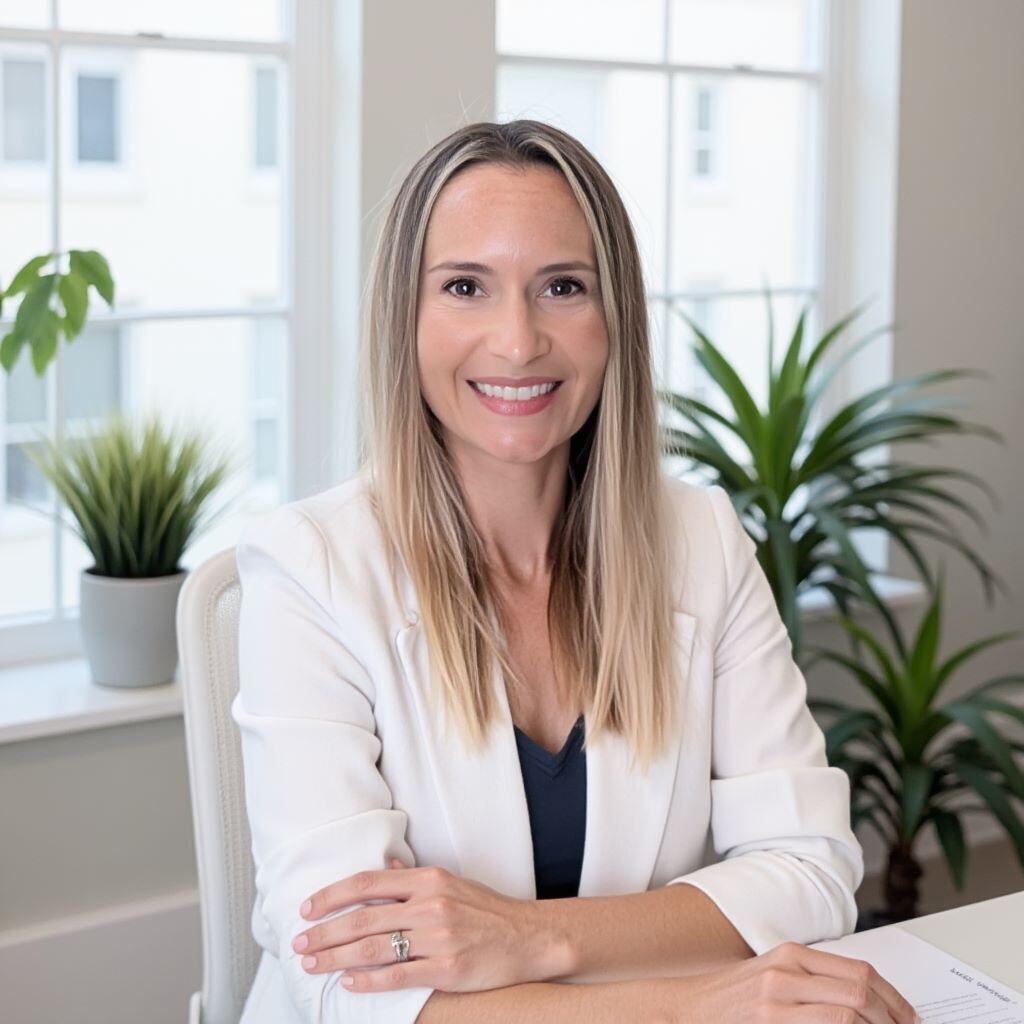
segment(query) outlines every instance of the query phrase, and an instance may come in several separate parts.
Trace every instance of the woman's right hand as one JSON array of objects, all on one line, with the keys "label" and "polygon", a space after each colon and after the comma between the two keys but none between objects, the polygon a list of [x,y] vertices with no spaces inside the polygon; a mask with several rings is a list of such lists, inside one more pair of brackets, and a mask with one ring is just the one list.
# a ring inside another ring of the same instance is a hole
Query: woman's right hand
[{"label": "woman's right hand", "polygon": [[759,956],[704,974],[666,980],[664,1005],[668,1013],[662,1019],[673,1024],[690,1024],[697,1021],[734,1022],[757,1022],[761,1024],[915,1024],[920,1020],[911,1004],[867,962],[809,948],[795,942],[786,942]]}]

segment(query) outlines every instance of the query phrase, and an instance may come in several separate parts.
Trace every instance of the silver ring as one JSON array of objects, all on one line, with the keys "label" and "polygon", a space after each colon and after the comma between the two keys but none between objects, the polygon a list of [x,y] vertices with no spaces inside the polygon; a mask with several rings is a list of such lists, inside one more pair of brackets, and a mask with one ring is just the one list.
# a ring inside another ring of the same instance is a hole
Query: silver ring
[{"label": "silver ring", "polygon": [[406,962],[409,958],[409,939],[403,937],[401,931],[397,931],[391,934],[391,943],[396,955],[396,962]]}]

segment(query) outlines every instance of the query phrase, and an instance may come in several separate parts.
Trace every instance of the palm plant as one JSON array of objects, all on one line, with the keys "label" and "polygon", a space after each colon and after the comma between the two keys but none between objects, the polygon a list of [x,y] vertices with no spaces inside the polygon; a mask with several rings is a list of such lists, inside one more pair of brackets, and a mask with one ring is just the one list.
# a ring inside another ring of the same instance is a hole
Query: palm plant
[{"label": "palm plant", "polygon": [[886,905],[883,921],[905,920],[916,915],[921,868],[915,853],[915,844],[928,827],[934,830],[956,888],[963,886],[967,856],[962,817],[975,811],[993,815],[1006,831],[1024,868],[1024,823],[1013,799],[1024,801],[1024,774],[1017,759],[1024,749],[1019,739],[1006,738],[991,718],[995,714],[1024,725],[1024,707],[1001,698],[1004,691],[1024,685],[1024,675],[999,676],[978,684],[964,696],[939,704],[940,696],[957,671],[979,652],[1019,635],[1019,631],[999,633],[968,644],[941,662],[937,658],[942,630],[943,570],[909,650],[894,626],[891,652],[869,631],[844,615],[837,619],[858,649],[864,644],[872,657],[852,656],[817,647],[808,665],[823,658],[848,672],[870,700],[869,708],[820,699],[809,700],[810,706],[830,719],[825,732],[829,764],[844,768],[850,779],[853,828],[862,824],[875,830],[888,851],[884,890]]},{"label": "palm plant", "polygon": [[976,485],[996,500],[986,482],[965,470],[902,463],[891,458],[871,464],[870,457],[896,441],[932,441],[941,434],[981,434],[1002,441],[997,432],[938,410],[957,401],[953,398],[913,396],[914,389],[978,373],[967,369],[938,370],[894,381],[850,401],[819,426],[814,426],[817,409],[839,368],[889,327],[876,329],[835,359],[826,360],[841,334],[863,310],[863,305],[830,327],[805,355],[803,345],[809,305],[803,306],[780,365],[776,367],[770,293],[766,292],[768,311],[768,407],[760,408],[737,372],[695,321],[677,309],[694,333],[696,358],[727,401],[726,413],[690,397],[659,389],[659,399],[683,420],[683,426],[664,425],[663,450],[704,468],[729,494],[751,537],[799,659],[801,632],[796,598],[803,590],[821,585],[846,615],[853,600],[869,601],[895,629],[890,612],[871,584],[868,569],[852,540],[855,534],[866,529],[883,529],[909,556],[930,589],[935,581],[918,545],[919,538],[933,538],[959,551],[979,571],[987,600],[992,601],[993,585],[1006,586],[961,537],[959,528],[940,511],[943,506],[957,509],[985,528],[974,508],[941,484],[954,477]]}]

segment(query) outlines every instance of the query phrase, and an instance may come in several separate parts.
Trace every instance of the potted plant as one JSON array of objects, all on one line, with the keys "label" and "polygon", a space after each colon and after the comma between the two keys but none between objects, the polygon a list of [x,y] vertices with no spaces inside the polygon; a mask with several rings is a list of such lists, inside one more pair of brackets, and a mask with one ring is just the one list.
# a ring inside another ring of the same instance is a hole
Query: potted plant
[{"label": "potted plant", "polygon": [[976,373],[969,370],[939,370],[891,382],[850,402],[818,426],[813,425],[815,412],[841,364],[889,328],[874,330],[836,359],[829,360],[833,346],[863,307],[842,318],[803,354],[807,305],[802,309],[780,365],[775,367],[771,294],[766,292],[768,311],[768,407],[760,409],[737,372],[694,320],[674,309],[693,329],[696,357],[727,402],[725,413],[687,396],[659,389],[659,398],[684,424],[664,426],[664,452],[685,457],[727,490],[752,539],[791,638],[795,657],[800,658],[801,636],[797,594],[816,585],[826,589],[845,615],[854,600],[871,602],[894,629],[891,614],[871,583],[868,569],[853,542],[854,534],[867,529],[883,529],[905,550],[930,588],[935,583],[916,540],[922,536],[939,540],[966,556],[979,572],[990,603],[993,585],[1006,586],[970,547],[940,509],[949,506],[980,522],[974,508],[940,484],[945,479],[960,478],[993,495],[983,480],[965,470],[870,460],[882,446],[901,441],[931,441],[940,435],[977,433],[1002,440],[997,432],[937,410],[954,402],[953,398],[912,396],[920,387]]},{"label": "potted plant", "polygon": [[942,692],[967,662],[981,651],[1019,635],[1019,631],[1000,633],[975,641],[941,660],[938,656],[942,632],[943,572],[909,649],[897,628],[890,627],[890,651],[869,631],[843,615],[837,619],[858,649],[852,657],[817,646],[808,664],[822,659],[842,667],[860,688],[868,705],[812,698],[808,704],[831,719],[825,731],[829,763],[845,769],[851,782],[852,826],[866,825],[876,831],[888,852],[884,883],[885,905],[882,912],[862,915],[860,927],[870,927],[916,917],[921,867],[915,850],[919,839],[929,828],[934,831],[956,887],[962,889],[968,853],[961,818],[975,811],[993,815],[1006,831],[1024,868],[1024,823],[1011,798],[1024,801],[1024,772],[1016,759],[1024,750],[1023,742],[1005,737],[993,716],[1024,724],[1024,708],[1001,697],[1005,691],[1024,686],[1024,675],[999,676],[980,683],[963,696],[941,703]]},{"label": "potted plant", "polygon": [[74,527],[95,562],[80,574],[80,618],[82,639],[94,682],[105,686],[134,687],[171,682],[177,665],[175,617],[178,592],[187,574],[180,561],[192,538],[225,510],[233,498],[214,513],[208,512],[210,498],[229,473],[228,457],[204,457],[205,442],[199,431],[165,430],[156,416],[147,417],[139,429],[123,414],[112,414],[97,434],[59,443],[40,435],[41,451],[28,453],[71,512]]},{"label": "potted plant", "polygon": [[[0,289],[0,312],[4,300],[23,294],[12,328],[0,342],[0,364],[7,373],[12,370],[24,346],[29,345],[36,374],[41,377],[55,354],[60,333],[70,342],[79,335],[84,327],[88,311],[90,285],[113,307],[115,288],[107,261],[98,251],[70,249],[68,253],[68,270],[60,271],[62,252],[49,252],[32,258],[18,270],[6,290]],[[55,267],[44,275],[42,270],[52,260]],[[54,308],[54,299],[59,299],[61,312]]]}]

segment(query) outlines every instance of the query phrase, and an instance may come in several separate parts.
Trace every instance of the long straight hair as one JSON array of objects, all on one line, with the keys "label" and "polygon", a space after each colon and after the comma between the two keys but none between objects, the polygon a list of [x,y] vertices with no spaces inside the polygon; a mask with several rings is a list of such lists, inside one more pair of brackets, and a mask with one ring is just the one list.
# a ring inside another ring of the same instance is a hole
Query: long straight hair
[{"label": "long straight hair", "polygon": [[672,579],[676,539],[660,452],[661,439],[651,361],[646,298],[638,249],[628,214],[613,183],[594,156],[570,134],[533,119],[505,123],[478,122],[461,127],[432,147],[416,162],[398,188],[377,242],[368,287],[360,365],[361,470],[369,473],[371,500],[383,531],[395,594],[400,594],[394,566],[400,557],[416,591],[434,680],[438,681],[444,707],[471,750],[485,743],[498,708],[492,682],[495,664],[512,687],[526,686],[511,663],[501,620],[503,602],[489,575],[484,543],[471,517],[437,419],[421,394],[416,342],[419,281],[427,223],[440,191],[457,173],[473,165],[490,164],[524,170],[537,165],[562,173],[586,218],[594,242],[610,350],[600,397],[587,421],[571,439],[565,503],[553,536],[548,622],[558,693],[567,706],[586,711],[590,737],[608,729],[625,737],[644,772],[678,732],[680,683],[674,651]]}]

